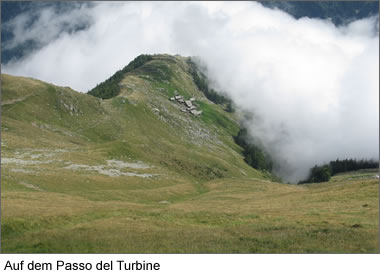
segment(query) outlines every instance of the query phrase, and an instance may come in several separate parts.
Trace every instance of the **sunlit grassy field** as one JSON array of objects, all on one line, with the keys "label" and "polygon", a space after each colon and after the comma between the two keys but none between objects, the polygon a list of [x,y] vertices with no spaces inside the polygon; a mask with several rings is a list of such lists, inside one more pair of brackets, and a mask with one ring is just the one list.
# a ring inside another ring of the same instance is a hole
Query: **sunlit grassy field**
[{"label": "sunlit grassy field", "polygon": [[[25,190],[20,187],[4,187],[2,194],[2,252],[68,252],[169,253],[299,253],[303,252],[324,253],[374,253],[378,251],[378,179],[357,179],[304,186],[286,185],[253,179],[225,179],[196,184],[184,181],[172,182],[152,181],[148,184],[143,184],[137,180],[133,180],[124,186],[117,180],[106,183],[100,177],[89,178],[90,182],[82,185],[74,184],[75,176],[65,183],[63,177],[50,177],[57,189],[67,187],[67,191]],[[4,181],[2,185],[11,186],[11,182]]]}]

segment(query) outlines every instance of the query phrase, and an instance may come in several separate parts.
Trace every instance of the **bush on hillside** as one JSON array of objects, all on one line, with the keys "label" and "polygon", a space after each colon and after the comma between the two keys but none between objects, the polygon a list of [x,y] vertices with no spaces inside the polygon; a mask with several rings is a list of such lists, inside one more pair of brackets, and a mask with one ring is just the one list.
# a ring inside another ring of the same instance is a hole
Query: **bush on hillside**
[{"label": "bush on hillside", "polygon": [[329,165],[327,164],[320,166],[316,165],[312,168],[310,170],[308,178],[304,181],[299,182],[302,183],[313,183],[324,182],[329,181],[329,180],[331,177],[331,169]]}]

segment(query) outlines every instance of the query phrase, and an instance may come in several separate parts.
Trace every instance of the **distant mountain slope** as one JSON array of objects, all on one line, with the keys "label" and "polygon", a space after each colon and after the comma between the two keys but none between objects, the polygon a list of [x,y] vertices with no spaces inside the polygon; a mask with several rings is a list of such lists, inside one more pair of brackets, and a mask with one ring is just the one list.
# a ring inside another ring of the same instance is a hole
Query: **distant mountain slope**
[{"label": "distant mountain slope", "polygon": [[[90,1],[75,2],[73,1],[1,1],[1,21],[2,25],[1,36],[1,54],[2,63],[6,63],[14,59],[16,60],[35,51],[40,49],[46,45],[38,41],[40,40],[28,40],[14,47],[7,48],[15,35],[15,31],[8,28],[7,24],[19,16],[26,16],[28,19],[27,26],[29,27],[36,23],[39,18],[39,14],[42,9],[49,9],[59,14],[61,14],[72,11],[81,7],[89,7],[95,4]],[[70,21],[60,23],[59,26],[54,26],[60,31],[55,34],[50,33],[46,36],[51,36],[51,39],[56,39],[61,34],[65,32],[69,33],[76,32],[87,29],[89,27],[90,23],[87,18],[83,17],[83,21],[79,23]]]},{"label": "distant mountain slope", "polygon": [[379,1],[263,1],[259,2],[264,6],[271,8],[277,8],[286,12],[292,15],[296,18],[307,17],[313,18],[330,19],[334,24],[338,25],[346,23],[353,20],[360,19],[378,14],[379,8]]}]

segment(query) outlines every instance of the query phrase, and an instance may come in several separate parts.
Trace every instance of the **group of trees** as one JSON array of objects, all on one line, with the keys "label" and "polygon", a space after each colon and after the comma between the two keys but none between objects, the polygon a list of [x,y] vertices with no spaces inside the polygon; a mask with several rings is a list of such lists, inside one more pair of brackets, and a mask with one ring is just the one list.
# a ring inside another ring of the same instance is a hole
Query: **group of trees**
[{"label": "group of trees", "polygon": [[379,166],[379,162],[377,161],[371,160],[367,160],[361,159],[363,160],[350,159],[340,160],[338,159],[334,161],[330,161],[331,175],[334,175],[341,172],[352,171],[358,170],[361,169],[378,168]]},{"label": "group of trees", "polygon": [[309,175],[307,179],[299,182],[299,184],[309,183],[324,182],[329,180],[335,174],[343,172],[359,170],[359,169],[378,168],[380,162],[372,160],[365,160],[347,159],[341,160],[337,159],[337,160],[328,162],[330,164],[319,165],[321,166],[316,165],[310,169]]},{"label": "group of trees", "polygon": [[190,72],[193,78],[194,82],[197,86],[200,91],[204,93],[204,94],[208,99],[216,104],[225,105],[226,107],[226,111],[231,112],[233,112],[232,101],[228,98],[219,93],[213,89],[209,87],[209,82],[205,74],[200,71],[199,70],[195,62],[191,60],[191,58],[188,59],[188,63],[190,66]]},{"label": "group of trees", "polygon": [[247,143],[248,135],[247,131],[245,128],[241,128],[239,131],[238,135],[234,137],[235,142],[240,146],[243,148],[243,153],[245,162],[249,165],[256,169],[260,170],[264,170],[271,171],[272,169],[272,161],[268,155],[261,149],[257,146],[251,143]]},{"label": "group of trees", "polygon": [[121,70],[118,71],[113,75],[105,81],[99,84],[94,88],[86,93],[103,99],[108,99],[116,96],[120,93],[120,88],[119,84],[123,78],[125,74],[140,67],[154,58],[150,55],[141,55],[137,57],[125,67]]},{"label": "group of trees", "polygon": [[316,165],[310,169],[307,179],[300,181],[299,184],[312,183],[322,182],[329,181],[332,175],[331,172],[331,168],[329,164],[325,164],[320,166]]}]

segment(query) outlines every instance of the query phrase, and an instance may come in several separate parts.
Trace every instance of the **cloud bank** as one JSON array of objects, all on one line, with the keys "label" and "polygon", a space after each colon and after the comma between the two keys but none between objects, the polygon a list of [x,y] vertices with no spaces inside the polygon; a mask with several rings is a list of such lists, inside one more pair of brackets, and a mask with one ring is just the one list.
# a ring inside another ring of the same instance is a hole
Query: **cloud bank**
[{"label": "cloud bank", "polygon": [[[259,140],[277,163],[275,171],[286,180],[294,182],[305,177],[310,166],[339,158],[379,158],[379,73],[378,16],[356,21],[344,26],[338,27],[325,20],[302,18],[298,20],[281,11],[268,9],[255,2],[146,2],[108,3],[100,2],[92,6],[84,6],[62,14],[52,14],[52,10],[41,9],[37,23],[29,27],[22,23],[27,21],[28,13],[6,24],[9,30],[15,30],[12,47],[27,39],[37,40],[43,47],[16,61],[11,61],[3,66],[4,72],[16,75],[30,76],[85,92],[107,78],[138,55],[144,53],[159,53],[180,54],[184,56],[199,56],[207,65],[210,76],[216,87],[226,92],[241,111],[250,113],[255,117],[245,120],[245,124],[252,135]],[[61,32],[65,22],[86,25],[85,29],[75,32]]]}]

